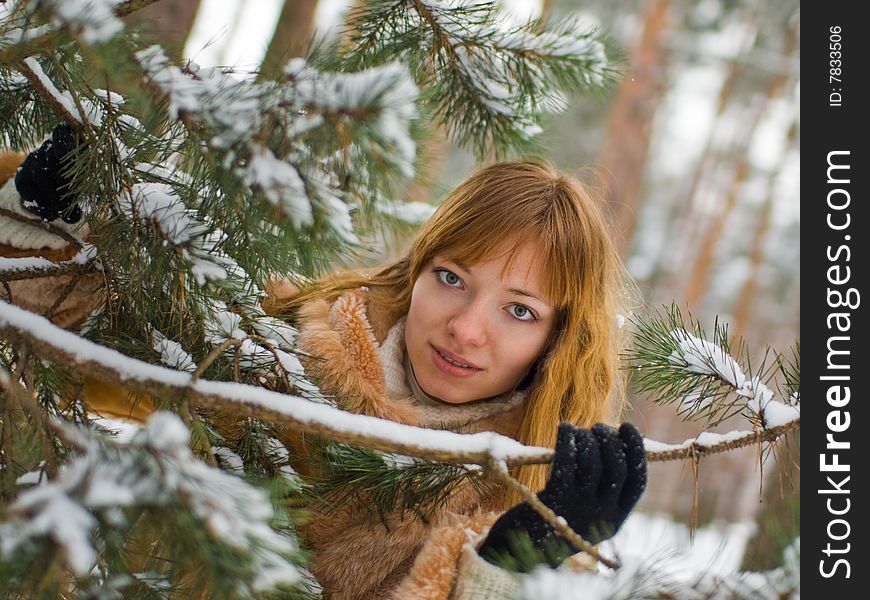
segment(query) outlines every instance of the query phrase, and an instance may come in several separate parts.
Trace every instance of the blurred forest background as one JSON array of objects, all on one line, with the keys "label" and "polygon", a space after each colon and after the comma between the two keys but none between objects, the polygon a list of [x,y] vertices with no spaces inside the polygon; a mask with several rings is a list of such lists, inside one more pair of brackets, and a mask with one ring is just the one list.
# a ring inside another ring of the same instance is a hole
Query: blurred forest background
[{"label": "blurred forest background", "polygon": [[[799,0],[502,0],[507,19],[576,17],[610,36],[609,54],[622,57],[620,80],[601,98],[564,98],[562,111],[547,118],[538,155],[580,176],[597,190],[608,204],[620,249],[642,295],[641,313],[672,302],[689,311],[710,331],[717,316],[735,336],[743,336],[756,369],[771,363],[767,345],[786,352],[799,337],[800,316],[799,191]],[[741,567],[760,570],[778,563],[783,546],[799,534],[799,432],[780,443],[775,461],[749,448],[704,459],[699,465],[660,462],[651,466],[650,486],[639,508],[647,514],[664,513],[697,526],[753,522]],[[304,56],[312,39],[341,39],[343,23],[356,0],[163,0],[129,17],[173,55],[208,65],[234,66],[241,71],[276,70],[292,56]],[[473,157],[452,145],[442,132],[433,131],[422,145],[417,179],[406,189],[406,199],[433,203],[476,166]],[[673,410],[635,397],[628,416],[650,438],[675,444],[699,434],[702,424],[681,422]],[[735,419],[708,429],[721,432],[746,426]]]}]

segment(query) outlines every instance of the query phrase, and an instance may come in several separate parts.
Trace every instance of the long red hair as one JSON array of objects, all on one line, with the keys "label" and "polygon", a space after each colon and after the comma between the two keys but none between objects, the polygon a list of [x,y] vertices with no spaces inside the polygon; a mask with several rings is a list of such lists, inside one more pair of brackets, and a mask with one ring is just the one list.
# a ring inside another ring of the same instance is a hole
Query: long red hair
[{"label": "long red hair", "polygon": [[[620,342],[617,318],[627,298],[628,280],[609,233],[608,225],[599,205],[578,179],[539,161],[505,161],[480,168],[452,190],[433,216],[422,226],[405,257],[369,272],[344,272],[325,278],[284,305],[287,310],[315,298],[335,299],[344,290],[367,286],[369,303],[388,312],[387,319],[391,323],[408,312],[413,284],[435,254],[470,266],[487,261],[503,248],[505,239],[530,240],[537,244],[542,290],[558,311],[555,328],[531,381],[517,440],[528,445],[553,446],[560,421],[586,427],[598,422],[614,422],[622,405],[623,387],[617,364]],[[530,465],[517,468],[515,475],[532,490],[542,489],[550,472],[546,465]],[[517,498],[508,498],[505,505],[511,505]],[[509,254],[508,269],[514,257]]]}]

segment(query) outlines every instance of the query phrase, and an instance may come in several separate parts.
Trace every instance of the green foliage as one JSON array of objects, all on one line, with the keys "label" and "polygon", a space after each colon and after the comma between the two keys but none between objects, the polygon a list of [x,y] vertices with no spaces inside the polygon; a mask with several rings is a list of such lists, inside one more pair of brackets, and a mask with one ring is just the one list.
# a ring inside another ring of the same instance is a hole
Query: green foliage
[{"label": "green foliage", "polygon": [[[87,10],[73,12],[59,0],[9,0],[0,3],[0,149],[30,152],[59,122],[68,122],[80,139],[66,170],[89,227],[76,242],[89,257],[85,267],[102,278],[107,301],[77,331],[83,337],[131,357],[208,379],[255,384],[328,403],[306,377],[293,349],[294,330],[262,311],[263,283],[273,275],[317,276],[398,225],[388,205],[414,171],[417,140],[429,122],[444,124],[457,140],[484,156],[529,147],[544,111],[567,92],[600,90],[614,75],[599,37],[573,23],[506,28],[497,22],[492,3],[371,2],[352,23],[361,51],[323,53],[291,62],[272,80],[227,70],[172,64],[158,46],[145,46],[134,31],[124,30],[120,16],[149,2],[90,1]],[[280,440],[288,433],[256,421],[197,409],[184,397],[153,396],[156,406],[178,412],[191,436],[163,447],[158,420],[124,443],[107,436],[83,409],[83,378],[64,365],[44,362],[27,345],[0,341],[0,539],[0,587],[12,597],[314,597],[317,585],[304,578],[293,584],[276,576],[304,565],[308,557],[294,545],[299,507],[314,498],[333,507],[364,498],[379,517],[408,510],[424,520],[460,485],[486,486],[475,469],[392,457],[344,446],[329,448],[329,478],[309,489],[288,466],[292,458]],[[73,540],[32,524],[56,515],[59,505],[76,527]]]},{"label": "green foliage", "polygon": [[765,384],[778,376],[784,380],[790,404],[800,399],[791,395],[799,389],[799,344],[790,361],[768,347],[759,365],[754,366],[742,341],[731,340],[726,325],[715,321],[710,342],[700,323],[690,315],[685,316],[675,304],[647,317],[632,317],[632,347],[624,353],[633,385],[638,392],[649,394],[654,401],[663,404],[678,404],[677,411],[686,420],[703,420],[710,425],[715,425],[736,414],[743,414],[752,420],[759,415],[751,413],[769,400],[771,395]]},{"label": "green foliage", "polygon": [[472,466],[443,464],[399,455],[390,455],[343,444],[329,444],[325,450],[326,462],[323,466],[327,472],[313,486],[311,492],[313,500],[327,512],[335,512],[352,502],[360,506],[366,507],[385,524],[387,515],[410,511],[425,522],[459,485],[466,483],[474,486],[478,493],[486,493],[491,483],[482,478],[480,469]]},{"label": "green foliage", "polygon": [[542,116],[547,111],[559,110],[568,92],[601,93],[617,74],[605,53],[605,38],[570,18],[554,24],[532,21],[520,26],[512,26],[500,21],[494,1],[464,2],[445,2],[434,0],[369,0],[353,17],[348,25],[350,39],[346,49],[329,58],[315,57],[326,64],[339,65],[342,70],[357,70],[399,59],[406,64],[421,90],[423,121],[441,124],[458,144],[473,149],[478,157],[501,156],[512,150],[528,151],[535,148],[534,137],[539,133]]}]

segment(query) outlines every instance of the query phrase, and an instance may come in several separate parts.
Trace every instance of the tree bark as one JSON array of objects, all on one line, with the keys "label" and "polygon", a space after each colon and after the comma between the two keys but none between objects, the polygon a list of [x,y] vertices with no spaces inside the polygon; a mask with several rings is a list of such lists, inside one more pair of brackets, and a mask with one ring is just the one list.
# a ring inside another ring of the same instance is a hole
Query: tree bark
[{"label": "tree bark", "polygon": [[614,100],[608,119],[605,139],[598,161],[599,169],[606,177],[604,194],[610,207],[615,235],[621,253],[624,257],[630,249],[636,221],[652,129],[652,121],[663,94],[667,59],[662,39],[668,25],[670,0],[652,0],[645,17],[642,34],[632,54],[630,71],[626,74]]},{"label": "tree bark", "polygon": [[280,73],[281,69],[290,58],[306,56],[314,31],[314,18],[318,0],[285,0],[271,40],[261,65],[261,73],[263,77],[272,77]]},{"label": "tree bark", "polygon": [[[752,110],[746,122],[745,133],[738,148],[732,153],[739,158],[734,168],[732,179],[722,208],[705,231],[691,268],[684,294],[684,303],[692,310],[702,300],[707,289],[715,261],[717,248],[724,232],[726,224],[736,205],[741,187],[749,175],[751,165],[748,149],[763,115],[773,99],[777,98],[783,91],[790,78],[790,73],[784,69],[771,77],[757,106]],[[790,55],[796,47],[797,37],[793,30],[787,33],[785,56]]]},{"label": "tree bark", "polygon": [[164,49],[170,59],[175,62],[180,62],[183,56],[183,50],[199,8],[200,0],[160,0],[149,6],[137,11],[124,18],[127,24],[139,27],[142,35],[148,41],[160,44]]}]

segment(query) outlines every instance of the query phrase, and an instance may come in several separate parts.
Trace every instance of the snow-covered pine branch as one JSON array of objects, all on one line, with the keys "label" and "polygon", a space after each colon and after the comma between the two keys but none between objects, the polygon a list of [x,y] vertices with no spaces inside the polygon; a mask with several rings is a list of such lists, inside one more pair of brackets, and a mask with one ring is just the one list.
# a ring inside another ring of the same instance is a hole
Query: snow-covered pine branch
[{"label": "snow-covered pine branch", "polygon": [[[552,459],[552,449],[522,445],[512,439],[492,433],[458,434],[447,431],[423,429],[347,412],[332,406],[315,403],[301,397],[278,393],[254,386],[224,382],[196,380],[190,374],[139,361],[88,341],[53,325],[44,318],[0,301],[0,332],[9,339],[24,342],[40,357],[61,364],[74,371],[124,386],[131,391],[159,397],[184,397],[205,408],[227,411],[240,417],[250,417],[312,433],[338,441],[393,453],[452,463],[484,465],[494,459],[509,465],[549,463]],[[242,339],[244,335],[236,315],[227,317],[215,326],[213,343],[232,338]],[[772,428],[769,435],[759,436],[758,432],[749,432],[739,440],[730,440],[728,449],[736,447],[735,441],[745,445],[762,441],[772,441],[780,432]],[[648,460],[671,460],[690,456],[692,449],[688,440],[680,455],[674,455],[673,448],[665,448],[661,458],[652,452]],[[782,426],[784,432],[792,430],[800,422],[796,419]]]},{"label": "snow-covered pine branch", "polygon": [[481,156],[494,149],[498,153],[504,147],[525,147],[540,130],[540,119],[544,110],[558,105],[568,92],[600,90],[613,76],[602,40],[594,32],[569,19],[559,25],[542,28],[536,22],[514,27],[499,18],[493,1],[384,0],[370,3],[353,23],[354,53],[344,56],[345,64],[354,69],[382,63],[386,57],[400,57],[405,63],[414,65],[412,71],[420,84],[425,82],[429,88],[424,98],[427,112],[448,129],[459,143],[472,147]]},{"label": "snow-covered pine branch", "polygon": [[576,598],[577,590],[583,589],[584,598],[591,600],[638,600],[652,598],[678,598],[682,600],[800,600],[800,539],[798,538],[784,551],[784,566],[765,572],[739,572],[724,576],[705,574],[689,579],[669,569],[667,557],[626,560],[618,571],[602,573],[573,573],[567,570],[541,568],[522,578],[519,592],[515,597],[519,600],[537,600],[544,597],[550,600],[567,600]]},{"label": "snow-covered pine branch", "polygon": [[97,255],[97,248],[91,245],[86,245],[68,260],[55,262],[39,257],[30,257],[10,258],[0,257],[0,281],[9,281],[47,277],[52,277],[86,271],[99,268],[99,263],[95,260]]},{"label": "snow-covered pine branch", "polygon": [[[658,313],[647,319],[635,318],[634,346],[625,355],[630,362],[638,391],[653,393],[655,401],[665,404],[678,403],[678,412],[688,419],[705,417],[709,423],[717,423],[735,414],[742,414],[754,427],[762,429],[773,428],[799,418],[799,363],[785,361],[781,356],[768,350],[776,358],[770,366],[753,369],[748,357],[744,358],[749,376],[731,354],[732,344],[725,326],[715,326],[712,341],[706,340],[699,323],[683,316],[675,305],[663,313]],[[778,400],[765,382],[778,374],[785,380],[786,399]]]},{"label": "snow-covered pine branch", "polygon": [[[0,523],[0,560],[8,564],[28,565],[15,579],[25,580],[28,573],[40,574],[56,559],[75,576],[74,588],[83,591],[100,582],[102,573],[109,569],[115,578],[101,583],[122,597],[130,597],[137,586],[138,558],[125,565],[129,578],[120,578],[116,555],[150,528],[181,527],[189,531],[191,518],[198,524],[199,535],[211,542],[205,545],[161,543],[149,553],[168,584],[177,585],[190,567],[216,577],[239,597],[253,597],[256,593],[295,586],[301,582],[298,545],[292,532],[272,529],[275,513],[267,494],[239,478],[197,460],[188,447],[189,431],[175,414],[157,411],[128,444],[102,439],[81,430],[68,432],[80,449],[55,479],[25,490],[6,509],[4,521]],[[229,556],[234,564],[229,569],[226,561]],[[54,577],[64,569],[55,569]]]}]

